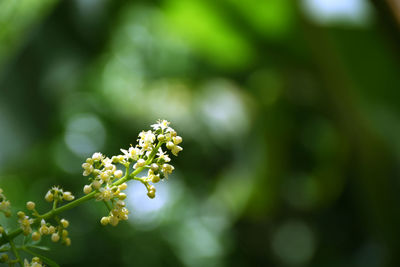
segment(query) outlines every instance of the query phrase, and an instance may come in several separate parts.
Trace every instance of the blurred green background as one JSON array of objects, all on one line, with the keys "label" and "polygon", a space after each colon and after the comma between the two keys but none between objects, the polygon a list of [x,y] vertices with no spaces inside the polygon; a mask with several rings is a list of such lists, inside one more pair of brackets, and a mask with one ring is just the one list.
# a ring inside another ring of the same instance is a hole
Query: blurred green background
[{"label": "blurred green background", "polygon": [[98,221],[107,211],[102,203],[90,202],[63,215],[70,220],[71,248],[51,243],[52,250],[45,254],[63,266],[352,266],[360,267],[400,266],[400,209],[399,205],[400,117],[400,37],[396,1],[388,0],[246,0],[185,0],[123,1],[101,0],[2,0],[0,4],[0,183],[16,212],[28,200],[36,201],[41,213],[51,208],[42,198],[51,185],[60,185],[80,197],[86,180],[81,174],[81,163],[96,150],[111,156],[135,142],[138,133],[160,118],[169,120],[184,140],[184,150],[173,161],[176,171],[167,182],[157,184],[157,198],[149,200],[143,186],[136,182],[130,183],[127,202],[131,212],[129,220],[115,227],[102,227]]}]

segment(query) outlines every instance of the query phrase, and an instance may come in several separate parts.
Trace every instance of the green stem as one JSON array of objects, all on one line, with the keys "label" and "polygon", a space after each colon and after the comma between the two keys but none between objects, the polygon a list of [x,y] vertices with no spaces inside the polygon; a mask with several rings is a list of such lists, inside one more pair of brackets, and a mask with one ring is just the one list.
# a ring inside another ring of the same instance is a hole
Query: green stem
[{"label": "green stem", "polygon": [[[96,193],[96,191],[94,191],[86,195],[67,204],[58,208],[52,210],[39,217],[34,220],[33,225],[38,224],[41,220],[42,219],[46,219],[44,220],[51,218],[56,215],[60,213],[73,208],[83,203],[84,202],[89,200],[93,198]],[[2,238],[0,242],[0,246],[4,244],[8,243],[8,240],[12,240],[23,232],[21,228],[15,230],[9,234],[7,239],[3,238]]]},{"label": "green stem", "polygon": [[[55,209],[54,205],[52,210],[38,217],[34,220],[33,225],[37,224],[43,219],[47,220],[47,219],[51,218],[60,213],[73,208],[93,198],[98,191],[94,191],[82,197],[60,207]],[[130,174],[129,173],[129,166],[127,169],[125,176],[112,184],[113,186],[117,186],[126,182],[133,179],[138,180],[135,176],[145,169],[145,167],[141,167],[137,169]],[[0,246],[1,246],[12,241],[15,237],[19,236],[22,232],[21,228],[15,230],[6,236],[4,234],[0,241]],[[163,143],[164,142],[159,142],[155,148],[151,152],[145,164],[146,165],[150,164],[153,160],[157,152]]]},{"label": "green stem", "polygon": [[17,260],[21,267],[23,267],[23,263],[21,259],[18,251],[15,246],[14,242],[10,239],[9,238],[9,243],[11,247],[11,249]]}]

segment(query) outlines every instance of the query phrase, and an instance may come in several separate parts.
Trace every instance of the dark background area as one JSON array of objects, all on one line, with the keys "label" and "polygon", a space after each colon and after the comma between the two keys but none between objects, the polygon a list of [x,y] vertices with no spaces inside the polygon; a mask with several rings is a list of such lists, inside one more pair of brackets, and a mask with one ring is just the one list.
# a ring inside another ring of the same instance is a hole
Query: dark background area
[{"label": "dark background area", "polygon": [[[102,227],[98,221],[107,212],[103,204],[92,201],[64,214],[70,222],[71,247],[66,247],[43,240],[53,249],[45,254],[63,266],[353,266],[367,267],[400,265],[399,161],[400,157],[400,68],[399,6],[396,1],[336,0],[270,0],[266,1],[212,0],[117,1],[105,0],[42,1],[0,1],[0,184],[11,203],[14,212],[23,208],[26,200],[36,201],[40,213],[50,209],[43,196],[52,185],[59,185],[80,197],[86,180],[82,175],[81,163],[96,150],[111,156],[135,143],[140,130],[147,130],[158,118],[167,119],[183,138],[183,151],[173,161],[176,171],[167,181],[157,185],[157,198],[149,200],[142,185],[133,182],[129,186],[127,203],[131,212],[129,220],[114,227]],[[1,217],[0,223],[15,226],[14,222]]]}]

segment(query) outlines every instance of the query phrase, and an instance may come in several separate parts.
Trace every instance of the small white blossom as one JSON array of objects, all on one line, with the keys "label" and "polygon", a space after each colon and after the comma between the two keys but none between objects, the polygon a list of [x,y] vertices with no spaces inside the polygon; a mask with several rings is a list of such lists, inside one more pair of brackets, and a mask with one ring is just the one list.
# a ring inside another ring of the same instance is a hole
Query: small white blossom
[{"label": "small white blossom", "polygon": [[100,152],[96,152],[92,155],[92,159],[95,161],[101,161],[103,157],[101,153]]},{"label": "small white blossom", "polygon": [[163,152],[161,148],[159,148],[159,150],[157,154],[158,158],[164,160],[166,162],[170,162],[170,160],[171,160],[166,152]]},{"label": "small white blossom", "polygon": [[83,176],[87,176],[91,174],[94,168],[93,168],[92,164],[85,162],[87,163],[83,163],[82,166],[83,170],[84,168]]},{"label": "small white blossom", "polygon": [[171,122],[169,122],[166,120],[158,120],[156,124],[152,124],[151,126],[154,130],[163,129],[161,130],[167,129],[170,123]]}]

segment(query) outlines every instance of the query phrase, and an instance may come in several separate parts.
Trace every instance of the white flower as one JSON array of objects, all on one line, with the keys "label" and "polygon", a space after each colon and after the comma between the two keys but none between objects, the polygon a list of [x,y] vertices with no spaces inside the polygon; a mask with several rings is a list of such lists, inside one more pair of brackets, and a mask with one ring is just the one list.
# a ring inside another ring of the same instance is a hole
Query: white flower
[{"label": "white flower", "polygon": [[113,193],[111,188],[107,186],[99,189],[99,193],[100,192],[97,196],[96,200],[101,200],[110,201],[113,197]]},{"label": "white flower", "polygon": [[124,173],[120,170],[116,170],[114,173],[114,176],[117,178],[121,178],[123,174]]},{"label": "white flower", "polygon": [[171,150],[171,151],[173,155],[178,156],[178,153],[183,150],[183,148],[177,145],[175,145]]},{"label": "white flower", "polygon": [[174,167],[172,165],[168,164],[163,164],[162,169],[163,172],[166,178],[168,178],[168,174],[171,174],[174,169]]},{"label": "white flower", "polygon": [[170,160],[171,160],[166,152],[163,152],[161,148],[159,148],[159,150],[157,154],[157,157],[158,155],[159,159],[162,159],[166,162],[170,162]]},{"label": "white flower", "polygon": [[152,145],[156,138],[152,131],[148,130],[150,131],[146,131],[148,132],[142,131],[139,135],[140,139],[139,140],[139,146],[143,148],[144,151],[152,150]]},{"label": "white flower", "polygon": [[156,124],[151,125],[151,127],[155,130],[161,129],[163,130],[167,128],[168,128],[168,127],[170,123],[171,122],[169,122],[166,120],[158,120]]},{"label": "white flower", "polygon": [[102,160],[103,157],[101,153],[99,152],[94,153],[92,156],[92,158],[94,161],[98,161]]},{"label": "white flower", "polygon": [[83,163],[82,166],[83,170],[84,168],[83,176],[87,176],[91,174],[93,170],[94,169],[92,165],[88,163]]},{"label": "white flower", "polygon": [[182,141],[182,137],[178,136],[172,138],[175,145],[177,145],[181,143]]},{"label": "white flower", "polygon": [[139,149],[136,147],[130,147],[129,150],[121,149],[120,149],[124,154],[125,159],[130,159],[137,160],[139,155],[141,154],[140,149]]},{"label": "white flower", "polygon": [[85,194],[89,194],[92,190],[92,187],[89,185],[85,185],[83,190]]},{"label": "white flower", "polygon": [[65,192],[63,192],[63,198],[68,201],[70,201],[74,200],[75,197],[73,196],[71,192],[67,191]]}]

